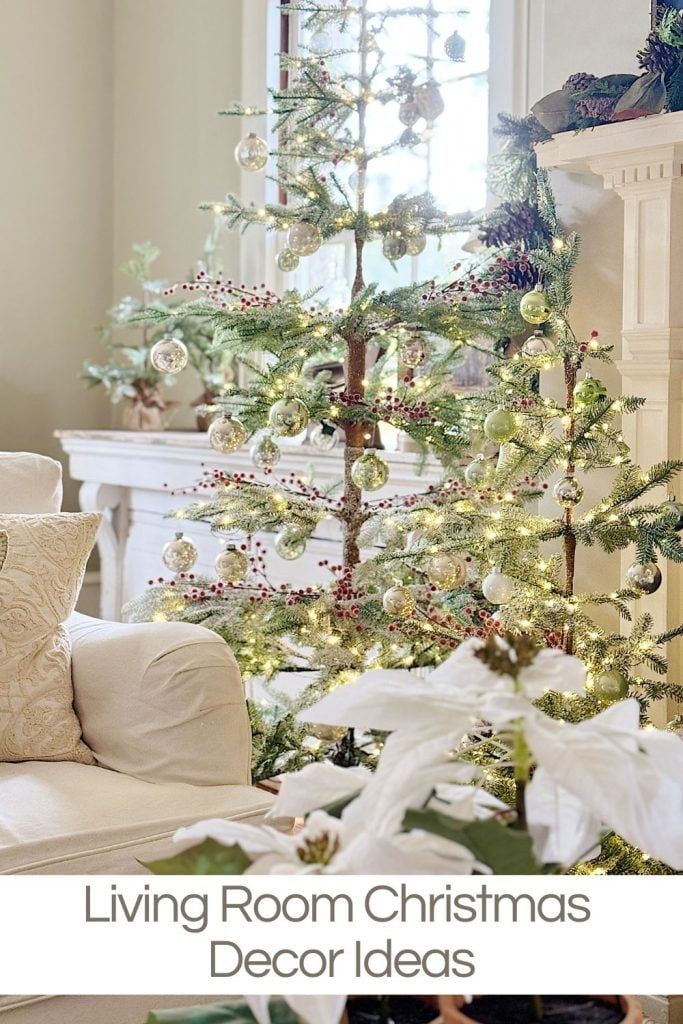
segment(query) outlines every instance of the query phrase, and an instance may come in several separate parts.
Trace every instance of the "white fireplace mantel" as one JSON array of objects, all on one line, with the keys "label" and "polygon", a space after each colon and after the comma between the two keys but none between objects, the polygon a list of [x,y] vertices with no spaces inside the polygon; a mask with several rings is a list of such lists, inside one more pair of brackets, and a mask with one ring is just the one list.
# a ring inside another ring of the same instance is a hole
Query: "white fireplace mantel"
[{"label": "white fireplace mantel", "polygon": [[[608,125],[577,133],[563,133],[537,147],[539,166],[577,174],[593,174],[602,177],[606,189],[614,190],[624,200],[622,358],[617,364],[622,376],[624,393],[644,397],[647,404],[636,414],[624,418],[623,432],[635,462],[645,467],[668,458],[679,459],[683,454],[683,111]],[[683,621],[683,580],[680,566],[662,565],[664,584],[647,602],[647,610],[655,616],[656,628],[667,629]],[[671,645],[669,677],[677,682],[683,680],[683,644],[679,641]],[[632,551],[624,554],[624,569],[633,559]],[[677,482],[677,497],[682,498],[681,482]]]}]

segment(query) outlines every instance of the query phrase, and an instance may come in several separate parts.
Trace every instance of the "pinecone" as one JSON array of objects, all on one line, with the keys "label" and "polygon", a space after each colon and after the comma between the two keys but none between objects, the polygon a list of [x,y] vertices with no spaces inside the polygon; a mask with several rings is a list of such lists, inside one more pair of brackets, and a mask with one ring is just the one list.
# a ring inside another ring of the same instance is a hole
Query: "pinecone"
[{"label": "pinecone", "polygon": [[528,261],[525,254],[519,251],[513,251],[509,258],[501,260],[496,266],[496,272],[494,278],[495,282],[506,290],[528,291],[533,289],[539,281],[540,277],[538,269]]},{"label": "pinecone", "polygon": [[485,246],[494,248],[524,242],[532,247],[541,238],[547,238],[547,230],[540,218],[536,209],[526,202],[503,202],[479,227],[479,238]]},{"label": "pinecone", "polygon": [[603,122],[610,121],[617,103],[617,97],[606,97],[587,97],[581,100],[576,103],[576,109],[577,113],[581,118]]},{"label": "pinecone", "polygon": [[672,74],[678,67],[681,62],[681,57],[679,49],[664,42],[656,32],[651,32],[647,38],[644,48],[637,53],[638,65],[645,71],[659,73],[666,75]]},{"label": "pinecone", "polygon": [[597,76],[586,72],[580,72],[574,74],[569,77],[562,87],[564,91],[577,92],[586,91],[593,83],[597,81]]}]

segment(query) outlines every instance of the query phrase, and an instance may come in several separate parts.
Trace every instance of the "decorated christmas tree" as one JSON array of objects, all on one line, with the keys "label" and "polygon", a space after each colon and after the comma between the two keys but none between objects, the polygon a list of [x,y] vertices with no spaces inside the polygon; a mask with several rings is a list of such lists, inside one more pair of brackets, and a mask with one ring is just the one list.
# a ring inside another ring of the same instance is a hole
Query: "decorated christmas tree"
[{"label": "decorated christmas tree", "polygon": [[[218,275],[201,275],[181,287],[195,293],[181,309],[212,322],[216,347],[229,351],[247,371],[244,385],[228,387],[215,408],[208,441],[220,452],[234,452],[254,435],[252,459],[264,476],[209,471],[177,519],[206,522],[233,543],[217,556],[215,579],[192,576],[195,546],[182,535],[168,544],[164,559],[176,576],[156,583],[128,614],[135,618],[164,617],[200,622],[225,636],[245,673],[272,679],[287,670],[314,668],[316,680],[288,708],[254,714],[259,777],[329,752],[307,745],[308,729],[294,722],[293,712],[371,668],[414,668],[438,664],[465,638],[510,630],[579,655],[590,671],[585,695],[546,693],[541,704],[557,717],[580,721],[629,693],[640,698],[644,713],[652,699],[683,696],[683,688],[665,680],[665,645],[682,631],[654,635],[648,614],[640,614],[622,634],[616,620],[631,621],[633,601],[659,586],[658,558],[683,560],[680,505],[647,496],[671,483],[681,466],[671,461],[644,471],[631,463],[618,420],[642,404],[636,397],[611,398],[597,376],[586,376],[586,364],[610,360],[598,337],[577,340],[567,320],[579,240],[558,221],[549,180],[537,167],[533,145],[548,136],[535,118],[500,122],[507,144],[491,167],[491,187],[502,203],[478,225],[482,252],[467,266],[458,266],[449,280],[384,291],[364,281],[363,258],[367,243],[381,237],[384,254],[394,261],[423,248],[427,235],[461,230],[469,218],[442,214],[428,195],[395,197],[383,210],[366,209],[366,183],[374,162],[388,150],[372,150],[365,135],[369,103],[396,104],[404,126],[394,145],[416,145],[443,109],[431,55],[420,70],[384,68],[380,39],[386,19],[407,16],[437,20],[430,6],[374,13],[365,3],[297,3],[287,6],[304,16],[308,50],[282,58],[289,83],[272,95],[276,141],[272,149],[250,132],[235,150],[244,169],[261,171],[271,157],[287,201],[257,209],[233,197],[207,206],[239,229],[256,224],[287,235],[277,263],[287,271],[340,232],[352,232],[356,258],[351,303],[344,309],[330,310],[311,297],[236,284]],[[340,553],[327,586],[275,587],[267,578],[259,531],[276,531],[275,550],[285,559],[297,558],[321,521],[332,518],[340,527]],[[391,497],[388,464],[372,446],[382,421],[397,427],[443,467],[442,480],[407,497]],[[312,483],[275,477],[280,438],[298,435],[314,421],[311,443],[325,451],[343,438],[341,493],[324,493]],[[583,548],[614,552],[635,545],[634,563],[621,589],[602,594],[580,592],[575,582]],[[452,387],[454,365],[467,347],[488,353],[491,387],[465,396]],[[585,474],[607,468],[613,473],[609,491],[594,508],[582,507]],[[495,746],[482,743],[476,756],[493,767],[490,787],[508,797],[509,776],[496,770]],[[563,368],[566,398],[559,402],[543,394],[543,373],[554,366]],[[365,756],[349,735],[332,752],[339,762]],[[343,380],[336,381],[318,367],[333,355],[343,359]],[[181,345],[169,338],[163,352],[178,367],[185,361]],[[452,60],[463,57],[457,30],[443,47]],[[168,313],[151,308],[144,320],[165,324]],[[604,609],[616,611],[614,628],[605,627]],[[548,490],[556,503],[551,513],[542,499]],[[231,115],[264,114],[236,106]],[[378,501],[366,495],[384,488]]]}]

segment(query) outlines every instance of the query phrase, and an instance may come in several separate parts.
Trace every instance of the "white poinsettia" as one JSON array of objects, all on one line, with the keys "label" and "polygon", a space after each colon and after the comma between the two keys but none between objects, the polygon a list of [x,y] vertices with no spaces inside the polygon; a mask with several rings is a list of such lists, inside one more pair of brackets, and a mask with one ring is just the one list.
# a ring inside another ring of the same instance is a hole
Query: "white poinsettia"
[{"label": "white poinsettia", "polygon": [[[338,1024],[344,1013],[347,999],[347,995],[318,995],[298,996],[288,995],[283,998],[299,1018],[307,1024]],[[268,995],[246,995],[245,998],[254,1016],[260,1024],[271,1024],[268,1005],[272,996]]]}]

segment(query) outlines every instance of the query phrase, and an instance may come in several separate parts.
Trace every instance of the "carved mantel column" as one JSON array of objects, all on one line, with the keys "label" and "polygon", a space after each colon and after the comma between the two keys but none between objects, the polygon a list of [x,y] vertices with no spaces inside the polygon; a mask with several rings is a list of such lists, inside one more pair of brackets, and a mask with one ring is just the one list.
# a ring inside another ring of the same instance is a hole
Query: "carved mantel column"
[{"label": "carved mantel column", "polygon": [[[647,405],[635,415],[624,417],[624,435],[631,448],[634,462],[647,466],[667,458],[680,458],[683,453],[683,112],[643,118],[578,133],[563,133],[538,147],[539,165],[581,174],[596,174],[603,178],[605,188],[615,190],[624,201],[624,230],[622,360],[617,364],[623,378],[623,393],[645,397]],[[657,628],[663,631],[683,621],[683,574],[680,566],[662,565],[663,583],[659,591],[643,601],[641,610],[652,613]],[[683,643],[679,640],[669,648],[669,679],[683,681]],[[659,711],[662,724],[681,708],[670,706]],[[622,556],[624,571],[633,559],[631,550]],[[679,480],[677,496],[683,499]]]}]

